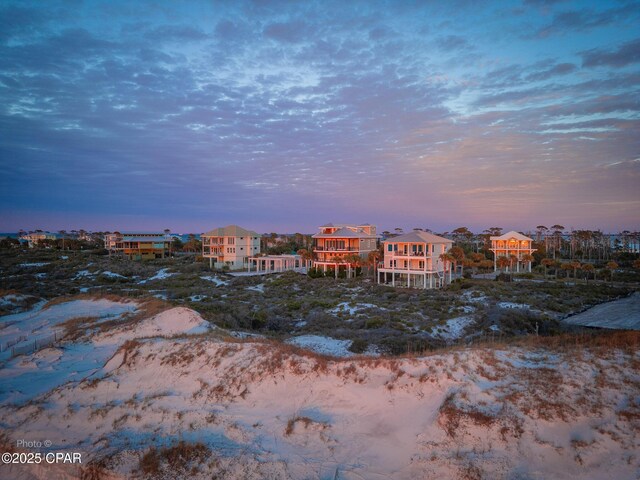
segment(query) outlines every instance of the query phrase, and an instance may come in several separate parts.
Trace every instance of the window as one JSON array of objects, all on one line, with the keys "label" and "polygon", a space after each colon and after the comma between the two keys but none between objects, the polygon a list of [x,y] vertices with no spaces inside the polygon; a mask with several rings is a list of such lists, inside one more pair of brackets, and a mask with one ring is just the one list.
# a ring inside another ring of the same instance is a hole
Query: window
[{"label": "window", "polygon": [[392,252],[393,250],[393,244],[388,244],[388,252]]},{"label": "window", "polygon": [[229,245],[233,245],[235,242],[235,238],[231,237],[229,237],[227,242]]}]

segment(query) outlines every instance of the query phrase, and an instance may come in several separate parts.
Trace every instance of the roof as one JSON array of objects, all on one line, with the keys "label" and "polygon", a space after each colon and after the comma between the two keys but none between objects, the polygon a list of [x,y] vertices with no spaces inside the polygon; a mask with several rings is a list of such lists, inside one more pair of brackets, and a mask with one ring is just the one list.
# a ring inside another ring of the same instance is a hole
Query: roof
[{"label": "roof", "polygon": [[230,225],[228,226],[214,229],[201,235],[205,237],[260,237],[261,235],[254,231],[248,230],[245,229],[236,225]]},{"label": "roof", "polygon": [[138,236],[124,235],[120,241],[125,242],[171,242],[173,239],[163,236],[165,235],[153,236]]},{"label": "roof", "polygon": [[278,255],[257,255],[249,257],[249,258],[254,259],[261,259],[265,260],[276,259],[300,259],[301,257],[300,255],[296,254],[282,254]]},{"label": "roof", "polygon": [[312,238],[377,238],[377,236],[368,234],[364,232],[357,232],[345,227],[343,227],[331,233],[319,233],[312,236]]},{"label": "roof", "polygon": [[346,227],[366,227],[373,226],[369,223],[355,224],[339,224],[327,223],[329,224],[322,225],[318,228],[326,228],[335,227],[339,228]]},{"label": "roof", "polygon": [[453,243],[453,241],[449,239],[435,235],[431,233],[420,231],[415,231],[401,235],[385,240],[385,243],[428,243],[432,244],[445,243]]},{"label": "roof", "polygon": [[534,240],[518,232],[514,231],[510,231],[500,236],[492,236],[491,235],[490,240],[509,240],[513,238],[520,241],[524,240],[528,241],[532,241]]}]

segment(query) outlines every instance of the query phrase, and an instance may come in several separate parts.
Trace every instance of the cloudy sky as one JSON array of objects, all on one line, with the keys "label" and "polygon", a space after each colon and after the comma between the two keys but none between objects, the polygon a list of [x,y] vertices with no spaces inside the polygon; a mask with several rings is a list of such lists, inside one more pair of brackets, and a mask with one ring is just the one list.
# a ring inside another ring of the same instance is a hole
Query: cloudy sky
[{"label": "cloudy sky", "polygon": [[637,1],[592,1],[523,0],[487,2],[467,1],[251,1],[247,2],[0,1],[0,231],[24,229],[165,229],[196,233],[233,222],[260,231],[312,232],[325,222],[371,222],[383,229],[425,227],[441,232],[465,225],[477,231],[493,226],[526,230],[540,224],[613,231],[640,228],[640,7]]}]

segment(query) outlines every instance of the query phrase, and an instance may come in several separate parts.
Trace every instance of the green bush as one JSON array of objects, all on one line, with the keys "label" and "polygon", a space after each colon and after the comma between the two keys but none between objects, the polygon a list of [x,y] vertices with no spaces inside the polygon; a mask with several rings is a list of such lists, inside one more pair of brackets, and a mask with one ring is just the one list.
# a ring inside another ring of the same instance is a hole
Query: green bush
[{"label": "green bush", "polygon": [[372,317],[368,319],[367,319],[365,323],[365,328],[370,329],[374,329],[382,327],[386,322],[385,321],[385,320],[379,317]]},{"label": "green bush", "polygon": [[349,348],[350,351],[357,354],[361,354],[365,352],[367,349],[369,345],[367,341],[365,339],[361,338],[354,338]]}]

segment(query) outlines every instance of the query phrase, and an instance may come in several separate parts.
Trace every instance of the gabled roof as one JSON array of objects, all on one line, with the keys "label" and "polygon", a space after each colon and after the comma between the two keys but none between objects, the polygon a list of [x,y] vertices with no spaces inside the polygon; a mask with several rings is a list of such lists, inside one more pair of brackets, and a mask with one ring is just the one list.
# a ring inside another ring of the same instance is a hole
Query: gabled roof
[{"label": "gabled roof", "polygon": [[453,243],[453,241],[449,239],[435,235],[431,233],[420,231],[413,231],[405,234],[390,238],[384,241],[384,243],[428,243],[432,244],[447,243]]},{"label": "gabled roof", "polygon": [[364,232],[357,232],[345,227],[343,227],[331,233],[320,233],[316,234],[311,238],[377,238],[377,236],[368,234]]},{"label": "gabled roof", "polygon": [[236,225],[230,225],[228,226],[214,229],[201,235],[201,236],[214,237],[260,237],[261,235],[254,231],[248,230],[245,229]]},{"label": "gabled roof", "polygon": [[159,242],[168,243],[172,241],[172,239],[167,237],[163,235],[151,236],[143,236],[127,235],[123,235],[121,242],[153,242],[151,243]]},{"label": "gabled roof", "polygon": [[490,240],[505,240],[505,241],[509,240],[513,238],[520,241],[532,241],[534,240],[518,232],[514,231],[510,231],[500,236],[492,236],[491,235]]}]

